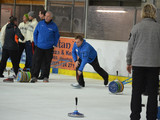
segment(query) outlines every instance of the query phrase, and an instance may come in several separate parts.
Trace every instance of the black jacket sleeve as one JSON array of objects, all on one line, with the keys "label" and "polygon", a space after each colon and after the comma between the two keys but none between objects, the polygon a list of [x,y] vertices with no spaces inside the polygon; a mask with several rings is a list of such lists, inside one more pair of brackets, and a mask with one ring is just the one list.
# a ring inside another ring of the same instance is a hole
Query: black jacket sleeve
[{"label": "black jacket sleeve", "polygon": [[21,32],[19,28],[17,26],[15,29],[15,33],[18,37],[19,38],[22,40],[24,40],[24,37]]}]

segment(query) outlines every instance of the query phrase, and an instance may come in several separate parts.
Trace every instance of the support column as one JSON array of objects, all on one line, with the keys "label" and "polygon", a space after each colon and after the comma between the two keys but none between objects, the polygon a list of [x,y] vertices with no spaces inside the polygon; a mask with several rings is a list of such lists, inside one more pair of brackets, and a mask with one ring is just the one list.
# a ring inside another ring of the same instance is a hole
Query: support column
[{"label": "support column", "polygon": [[14,0],[14,5],[13,16],[16,16],[16,0]]},{"label": "support column", "polygon": [[155,5],[156,4],[156,0],[151,0],[151,3]]},{"label": "support column", "polygon": [[134,20],[133,24],[134,26],[137,22],[137,8],[135,7]]},{"label": "support column", "polygon": [[74,14],[74,10],[75,0],[72,0],[72,4],[71,15],[71,19],[70,32],[73,33],[73,26]]},{"label": "support column", "polygon": [[45,9],[47,12],[48,8],[48,0],[45,0]]},{"label": "support column", "polygon": [[88,20],[88,0],[86,0],[85,7],[85,24],[84,37],[87,38],[87,26],[88,22],[87,24]]}]

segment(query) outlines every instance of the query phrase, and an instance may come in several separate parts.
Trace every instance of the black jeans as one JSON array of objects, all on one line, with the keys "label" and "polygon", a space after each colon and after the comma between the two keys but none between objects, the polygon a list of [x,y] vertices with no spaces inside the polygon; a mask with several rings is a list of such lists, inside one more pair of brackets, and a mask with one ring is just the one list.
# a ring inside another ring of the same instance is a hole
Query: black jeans
[{"label": "black jeans", "polygon": [[[105,70],[100,67],[97,56],[92,63],[89,63],[94,69],[104,80],[107,79],[108,81],[108,74]],[[80,64],[76,69],[76,77],[79,84],[83,87],[85,87],[85,82],[83,76],[83,71],[82,73],[79,77],[78,72],[78,70],[80,66]],[[80,59],[77,60],[80,62],[81,65],[82,60]]]},{"label": "black jeans", "polygon": [[[41,58],[44,59],[44,60],[42,60],[40,71],[41,71],[41,75],[40,76],[44,77],[44,76],[46,69],[45,62],[45,57]],[[38,46],[34,46],[35,49],[34,48],[34,53],[32,57],[32,67],[30,71],[31,71],[32,74],[33,72],[33,68],[35,68],[35,54],[36,50],[35,52],[36,47]]]},{"label": "black jeans", "polygon": [[49,78],[50,68],[51,63],[53,56],[53,48],[49,49],[41,49],[37,47],[36,46],[34,55],[33,59],[34,57],[34,62],[35,62],[33,66],[32,65],[32,70],[31,74],[32,72],[32,77],[36,77],[36,79],[39,75],[40,69],[43,62],[45,63],[45,68],[46,70],[44,72],[44,77]]},{"label": "black jeans", "polygon": [[7,61],[9,57],[10,57],[13,67],[15,73],[17,76],[19,66],[18,59],[18,50],[14,50],[2,49],[2,56],[0,66],[0,75],[2,75],[6,66]]},{"label": "black jeans", "polygon": [[[40,76],[44,77],[44,74],[46,70],[45,64],[45,60],[43,60],[41,66],[41,75]],[[45,59],[44,57],[43,59]]]},{"label": "black jeans", "polygon": [[[145,89],[147,89],[148,94],[147,109],[146,114],[147,120],[156,120],[157,116],[157,110],[158,112],[157,105],[158,103],[157,98],[159,82],[159,68],[157,67],[137,67],[133,66],[132,83],[132,88],[131,105],[131,114],[130,116],[131,120],[140,120],[141,117],[140,114],[142,110],[141,105],[142,98],[141,96]],[[147,88],[146,86],[147,84]]]}]

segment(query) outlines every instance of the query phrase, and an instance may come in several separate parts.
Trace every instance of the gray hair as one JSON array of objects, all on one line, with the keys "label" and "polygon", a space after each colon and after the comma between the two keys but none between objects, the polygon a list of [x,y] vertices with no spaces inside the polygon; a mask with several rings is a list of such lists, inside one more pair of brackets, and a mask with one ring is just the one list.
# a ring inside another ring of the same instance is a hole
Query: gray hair
[{"label": "gray hair", "polygon": [[45,12],[48,13],[52,16],[50,17],[53,18],[53,13],[50,11]]}]

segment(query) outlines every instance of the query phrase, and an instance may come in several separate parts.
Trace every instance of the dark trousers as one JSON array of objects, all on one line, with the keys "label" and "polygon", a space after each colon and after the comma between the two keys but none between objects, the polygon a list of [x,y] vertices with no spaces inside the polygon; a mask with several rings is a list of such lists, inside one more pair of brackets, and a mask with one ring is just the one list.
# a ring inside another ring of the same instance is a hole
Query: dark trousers
[{"label": "dark trousers", "polygon": [[32,65],[31,70],[30,71],[32,75],[35,68],[35,55],[37,47],[38,46],[33,47],[35,48],[34,51],[32,58]]},{"label": "dark trousers", "polygon": [[[45,71],[46,71],[45,60],[46,58],[43,57],[42,60],[43,58],[41,65],[40,72],[41,70],[41,75],[40,76],[44,77]],[[35,50],[33,55],[32,58],[32,64],[31,73],[33,73],[33,69],[35,68],[35,56],[36,50]],[[34,48],[36,49],[36,45]]]},{"label": "dark trousers", "polygon": [[[155,67],[137,67],[133,66],[132,83],[132,88],[131,105],[131,114],[130,116],[131,120],[140,120],[141,117],[140,114],[142,110],[141,105],[142,98],[141,96],[145,89],[147,89],[148,94],[147,109],[146,114],[147,120],[156,120],[157,116],[157,101],[158,88],[159,76],[159,68]],[[147,88],[146,86],[147,84]]]},{"label": "dark trousers", "polygon": [[49,78],[50,68],[51,63],[53,56],[53,48],[49,49],[41,49],[37,47],[36,47],[34,55],[34,62],[35,62],[33,66],[32,67],[32,77],[36,77],[36,79],[39,75],[40,69],[43,62],[45,63],[45,68],[46,70],[44,72],[44,77]]},{"label": "dark trousers", "polygon": [[[45,58],[43,58],[44,60],[42,60],[41,69],[40,68],[41,74],[40,76],[44,77],[44,74],[46,70],[45,61]],[[32,57],[32,65],[33,67],[31,69],[31,73],[33,73],[33,69],[35,65],[35,52],[37,51],[34,51],[34,53]],[[37,46],[34,46],[35,50]]]},{"label": "dark trousers", "polygon": [[31,68],[32,66],[32,54],[33,56],[32,47],[32,43],[30,41],[26,41],[25,49],[26,47],[25,51],[26,49],[26,62],[25,67],[27,68]]},{"label": "dark trousers", "polygon": [[2,75],[6,66],[7,61],[9,57],[10,57],[13,67],[15,73],[17,76],[19,66],[18,59],[18,50],[14,50],[2,49],[2,56],[0,66],[0,75]]},{"label": "dark trousers", "polygon": [[[19,42],[19,50],[18,63],[20,63],[21,57],[23,52],[25,48],[25,43],[23,43]],[[25,65],[26,67],[26,62]],[[26,51],[25,50],[25,52],[26,52]]]},{"label": "dark trousers", "polygon": [[44,73],[46,70],[45,63],[45,58],[43,58],[44,60],[42,61],[41,68],[41,75],[40,76],[44,77]]},{"label": "dark trousers", "polygon": [[[91,63],[89,63],[94,69],[104,80],[107,79],[108,81],[108,74],[105,70],[100,67],[97,56],[94,61]],[[76,69],[76,77],[78,82],[81,86],[85,87],[85,82],[83,76],[83,71],[82,73],[79,77],[78,72],[78,70],[80,66],[80,64]],[[80,62],[81,65],[82,60],[80,59],[77,60]]]}]

